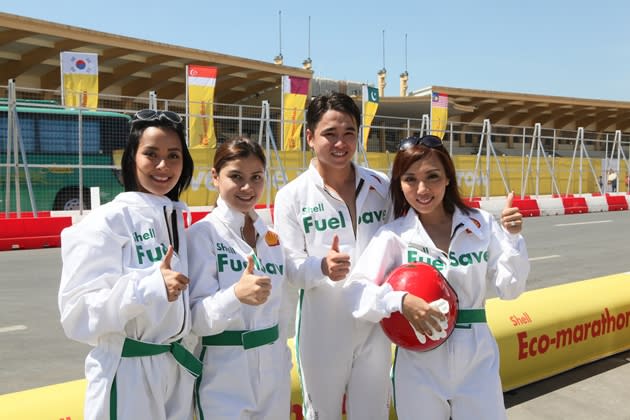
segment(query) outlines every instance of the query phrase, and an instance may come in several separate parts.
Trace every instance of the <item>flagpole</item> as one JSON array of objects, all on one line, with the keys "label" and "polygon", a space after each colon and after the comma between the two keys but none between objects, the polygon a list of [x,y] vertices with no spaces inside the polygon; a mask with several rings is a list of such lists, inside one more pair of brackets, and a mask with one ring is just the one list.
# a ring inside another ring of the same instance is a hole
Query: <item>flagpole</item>
[{"label": "flagpole", "polygon": [[60,69],[61,85],[60,83],[61,88],[61,92],[62,106],[66,107],[65,106],[65,97],[64,76],[63,56],[63,52],[60,52]]},{"label": "flagpole", "polygon": [[355,153],[354,162],[357,163],[358,161],[358,156],[359,152],[363,149],[364,136],[365,126],[365,108],[366,98],[368,94],[367,84],[362,84],[361,110],[361,120],[360,139],[359,139],[357,152]]},{"label": "flagpole", "polygon": [[189,104],[189,65],[186,65],[185,69],[186,73],[186,77],[185,78],[186,82],[185,87],[185,103],[186,101],[185,110],[186,124],[185,141],[188,147],[190,147],[189,138],[190,125]]},{"label": "flagpole", "polygon": [[433,96],[434,92],[431,88],[430,95],[430,109],[428,123],[428,134],[432,134],[432,130],[433,112]]},{"label": "flagpole", "polygon": [[284,150],[285,146],[284,141],[285,141],[284,134],[286,121],[285,123],[285,106],[284,102],[286,77],[284,74],[281,78],[281,83],[280,87],[281,95],[281,119],[282,121],[280,133],[280,150]]}]

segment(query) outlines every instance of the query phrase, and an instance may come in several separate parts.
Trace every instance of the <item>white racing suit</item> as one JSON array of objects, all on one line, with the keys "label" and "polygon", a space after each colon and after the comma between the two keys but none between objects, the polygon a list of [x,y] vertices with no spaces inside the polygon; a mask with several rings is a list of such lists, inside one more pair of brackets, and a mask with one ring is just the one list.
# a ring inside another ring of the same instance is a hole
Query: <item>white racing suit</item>
[{"label": "white racing suit", "polygon": [[[197,391],[198,420],[288,419],[290,414],[290,383],[291,355],[287,344],[286,315],[283,311],[286,284],[285,277],[287,267],[279,238],[254,211],[250,212],[257,235],[255,251],[240,236],[246,215],[230,208],[219,198],[216,209],[188,229],[193,333],[202,337],[201,357],[203,364],[203,371]],[[256,306],[241,303],[235,295],[234,286],[240,279],[247,265],[247,256],[253,254],[255,265],[254,274],[270,276],[272,284],[271,294],[264,304]]]},{"label": "white racing suit", "polygon": [[[394,292],[388,283],[384,283],[389,272],[402,264],[410,262],[423,262],[432,265],[442,273],[459,296],[459,309],[484,309],[486,289],[489,284],[494,286],[501,299],[514,299],[524,291],[529,270],[528,256],[523,236],[507,233],[489,213],[481,210],[472,210],[467,216],[457,208],[453,216],[451,240],[448,255],[435,246],[413,210],[382,228],[364,252],[344,288],[355,317],[376,322],[396,311],[400,311],[403,292]],[[483,419],[489,420],[506,418],[499,372],[499,355],[497,345],[485,321],[457,325],[452,334],[441,346],[427,352],[418,352],[397,348],[393,372],[395,409],[400,420],[423,418],[439,420]]]},{"label": "white racing suit", "polygon": [[333,282],[321,272],[321,261],[330,250],[334,235],[338,235],[341,252],[350,253],[352,266],[379,227],[387,222],[390,214],[388,199],[389,180],[382,174],[355,165],[357,222],[355,236],[349,211],[344,201],[333,192],[326,189],[320,175],[312,163],[307,171],[278,191],[275,201],[274,219],[276,228],[287,250],[288,256],[299,267],[296,275],[289,278],[290,283],[300,289],[300,298],[296,345],[303,396],[305,419],[335,420],[341,418],[342,404],[345,392],[347,397],[346,410],[350,420],[388,419],[391,383],[389,376],[391,357],[391,346],[381,329],[368,322],[353,318],[344,301],[342,291],[344,281]]},{"label": "white racing suit", "polygon": [[[189,333],[191,316],[188,290],[184,291],[175,302],[169,302],[160,266],[170,243],[178,250],[172,259],[171,269],[187,275],[187,255],[182,211],[185,205],[160,196],[137,192],[120,193],[112,202],[90,212],[80,223],[63,230],[61,240],[63,266],[58,299],[62,325],[68,337],[95,347],[86,358],[85,369],[87,388],[84,409],[86,419],[191,419],[193,412],[193,392],[195,376],[175,358],[183,355],[195,360],[177,341]],[[146,355],[147,346],[154,355]],[[201,369],[197,360],[195,369]]]}]

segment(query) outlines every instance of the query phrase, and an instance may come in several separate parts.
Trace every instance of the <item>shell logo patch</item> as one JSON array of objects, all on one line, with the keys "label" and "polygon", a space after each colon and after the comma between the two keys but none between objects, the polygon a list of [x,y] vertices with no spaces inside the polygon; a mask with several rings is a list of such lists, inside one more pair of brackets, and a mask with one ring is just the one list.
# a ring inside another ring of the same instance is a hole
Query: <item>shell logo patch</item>
[{"label": "shell logo patch", "polygon": [[267,231],[264,238],[267,245],[271,247],[276,246],[280,244],[279,236],[275,233],[271,231]]}]

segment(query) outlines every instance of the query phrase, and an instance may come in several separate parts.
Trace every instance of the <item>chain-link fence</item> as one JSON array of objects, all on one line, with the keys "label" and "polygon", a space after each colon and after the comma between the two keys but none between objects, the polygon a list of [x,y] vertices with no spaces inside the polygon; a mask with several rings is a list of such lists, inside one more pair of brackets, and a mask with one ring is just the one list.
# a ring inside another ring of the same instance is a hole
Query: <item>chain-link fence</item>
[{"label": "chain-link fence", "polygon": [[[15,88],[14,101],[3,99],[0,104],[0,211],[64,210],[89,208],[93,205],[89,187],[98,187],[100,203],[110,201],[122,188],[119,178],[120,155],[129,131],[129,121],[137,110],[148,108],[174,111],[186,117],[202,117],[187,115],[185,101],[159,99],[155,97],[129,97],[100,94],[97,110],[63,108],[61,104],[61,91]],[[503,195],[507,189],[522,194],[572,194],[628,191],[628,157],[630,153],[630,134],[561,130],[551,128],[496,125],[487,120],[483,123],[449,122],[443,138],[456,163],[462,193],[469,195]],[[260,140],[274,156],[270,156],[268,169],[270,181],[266,200],[272,200],[276,190],[307,168],[311,155],[304,140],[304,125],[302,131],[301,151],[280,151],[282,120],[281,109],[262,104],[258,106],[215,103],[213,107],[213,121],[217,145],[238,134]],[[357,162],[388,173],[400,140],[408,135],[420,135],[428,132],[427,118],[399,118],[376,115],[371,126],[365,152]],[[215,149],[190,144],[196,166],[192,186],[183,198],[190,205],[208,205],[214,202],[216,195],[209,176]],[[10,86],[0,86],[0,98],[11,97]],[[615,185],[607,182],[611,169],[617,178]]]}]

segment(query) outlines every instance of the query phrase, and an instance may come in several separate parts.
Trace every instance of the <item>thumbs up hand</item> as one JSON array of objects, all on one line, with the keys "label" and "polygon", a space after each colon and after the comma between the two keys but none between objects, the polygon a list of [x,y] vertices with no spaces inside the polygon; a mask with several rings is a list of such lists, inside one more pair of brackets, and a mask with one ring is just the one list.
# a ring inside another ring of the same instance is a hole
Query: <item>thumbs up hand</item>
[{"label": "thumbs up hand", "polygon": [[325,258],[321,259],[321,269],[322,273],[333,281],[339,281],[344,279],[350,271],[350,254],[340,252],[339,241],[339,237],[334,234],[332,245]]},{"label": "thumbs up hand", "polygon": [[513,234],[517,234],[521,232],[523,223],[523,217],[518,208],[519,207],[513,207],[514,193],[513,191],[508,194],[505,206],[501,214],[501,222],[504,228],[509,232]]},{"label": "thumbs up hand", "polygon": [[160,268],[167,292],[167,298],[170,303],[178,299],[179,295],[188,287],[189,280],[185,275],[171,269],[171,264],[174,251],[173,247],[170,244],[164,258],[160,264]]},{"label": "thumbs up hand", "polygon": [[253,256],[249,255],[247,258],[247,265],[245,271],[234,287],[234,291],[236,296],[242,303],[254,306],[264,304],[270,296],[272,286],[271,283],[271,279],[267,276],[261,276],[254,274],[254,263]]}]

